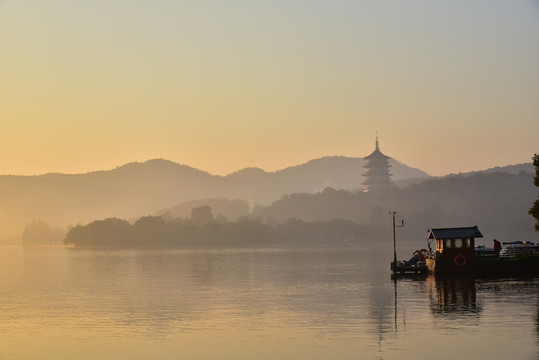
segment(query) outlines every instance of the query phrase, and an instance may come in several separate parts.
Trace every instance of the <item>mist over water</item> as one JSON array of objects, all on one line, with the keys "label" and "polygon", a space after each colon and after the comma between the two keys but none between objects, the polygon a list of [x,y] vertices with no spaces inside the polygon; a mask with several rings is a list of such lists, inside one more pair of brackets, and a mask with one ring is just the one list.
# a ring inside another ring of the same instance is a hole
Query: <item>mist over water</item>
[{"label": "mist over water", "polygon": [[404,279],[393,283],[388,269],[393,250],[389,241],[382,240],[368,245],[336,244],[313,247],[282,247],[251,249],[143,250],[82,250],[76,249],[3,247],[0,253],[0,297],[2,304],[0,315],[0,359],[84,359],[107,358],[144,359],[213,359],[329,359],[417,359],[435,355],[441,359],[452,359],[467,354],[479,359],[535,359],[539,353],[539,283],[537,279],[467,280]]}]

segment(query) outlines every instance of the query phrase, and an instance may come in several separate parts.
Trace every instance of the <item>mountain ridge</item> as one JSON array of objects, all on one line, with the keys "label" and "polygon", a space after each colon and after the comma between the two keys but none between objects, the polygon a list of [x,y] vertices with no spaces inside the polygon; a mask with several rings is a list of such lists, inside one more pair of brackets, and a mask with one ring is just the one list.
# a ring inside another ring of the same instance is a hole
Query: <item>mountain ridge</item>
[{"label": "mountain ridge", "polygon": [[[0,238],[20,236],[24,224],[41,219],[55,226],[66,226],[108,217],[135,218],[188,201],[210,198],[243,199],[248,203],[266,206],[279,199],[286,194],[319,192],[326,188],[360,191],[363,179],[365,159],[340,156],[328,156],[273,172],[267,172],[258,168],[248,168],[223,176],[211,174],[205,171],[164,159],[153,159],[142,162],[131,162],[110,170],[93,171],[85,174],[70,174],[52,173],[31,176],[19,175],[0,175]],[[416,183],[432,178],[426,173],[391,159],[393,179],[398,186],[404,181]]]},{"label": "mountain ridge", "polygon": [[[312,159],[306,162],[295,165],[288,166],[278,170],[272,171],[268,171],[256,166],[247,167],[237,170],[225,175],[212,174],[211,172],[184,164],[175,162],[171,160],[160,158],[149,159],[144,161],[134,161],[119,165],[111,169],[94,170],[81,173],[73,173],[51,172],[40,174],[29,175],[7,174],[1,174],[0,177],[25,178],[64,176],[78,176],[105,173],[116,171],[123,171],[141,166],[145,166],[159,164],[171,167],[187,169],[206,174],[211,176],[224,178],[250,172],[270,175],[273,174],[313,165],[328,160],[336,160],[340,159],[366,161],[362,157],[350,157],[342,155],[329,155],[318,158]],[[425,177],[441,177],[459,175],[467,175],[482,172],[494,172],[498,171],[516,174],[521,171],[534,172],[533,166],[531,162],[527,163],[512,164],[501,166],[497,166],[480,170],[447,174],[438,176],[433,176],[418,168],[411,167],[394,158],[390,157],[390,164],[392,168],[394,164],[405,166],[407,168],[417,171]],[[405,176],[406,180],[411,176]]]}]

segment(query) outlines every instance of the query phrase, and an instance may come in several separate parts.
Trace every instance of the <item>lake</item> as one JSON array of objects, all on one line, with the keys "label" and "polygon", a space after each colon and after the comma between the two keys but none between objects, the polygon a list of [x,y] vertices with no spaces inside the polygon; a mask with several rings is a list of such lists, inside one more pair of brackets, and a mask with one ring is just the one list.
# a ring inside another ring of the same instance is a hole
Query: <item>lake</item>
[{"label": "lake", "polygon": [[437,280],[431,277],[392,280],[389,266],[393,251],[387,245],[373,244],[366,245],[336,244],[317,247],[195,250],[84,250],[55,247],[34,248],[0,247],[0,359],[332,359],[447,359],[464,358],[487,359],[537,359],[539,355],[539,279],[469,280]]}]

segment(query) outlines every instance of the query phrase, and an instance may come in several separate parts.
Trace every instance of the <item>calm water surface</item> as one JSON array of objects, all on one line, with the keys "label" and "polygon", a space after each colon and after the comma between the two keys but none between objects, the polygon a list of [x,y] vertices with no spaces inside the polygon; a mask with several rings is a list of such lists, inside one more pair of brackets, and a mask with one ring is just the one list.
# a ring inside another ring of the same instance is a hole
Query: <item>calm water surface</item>
[{"label": "calm water surface", "polygon": [[335,359],[420,359],[431,357],[438,359],[472,358],[481,359],[537,359],[539,355],[539,279],[437,281],[433,278],[392,281],[389,270],[391,250],[377,246],[334,245],[325,247],[294,249],[132,251],[99,251],[56,248],[0,247],[0,359]]}]

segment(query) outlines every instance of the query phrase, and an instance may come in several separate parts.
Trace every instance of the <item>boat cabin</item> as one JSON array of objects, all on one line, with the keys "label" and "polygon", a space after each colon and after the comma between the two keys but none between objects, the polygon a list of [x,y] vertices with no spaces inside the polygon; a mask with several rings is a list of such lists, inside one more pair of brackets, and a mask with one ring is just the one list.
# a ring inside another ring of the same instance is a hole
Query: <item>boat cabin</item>
[{"label": "boat cabin", "polygon": [[433,229],[429,229],[428,239],[429,243],[435,240],[436,248],[436,252],[431,257],[432,261],[428,264],[429,268],[435,265],[439,267],[441,266],[458,270],[463,270],[469,267],[475,256],[475,238],[482,238],[483,236],[476,225],[473,227],[446,228]]}]

